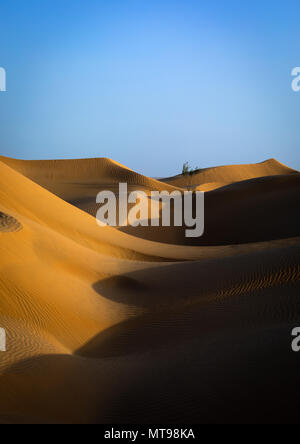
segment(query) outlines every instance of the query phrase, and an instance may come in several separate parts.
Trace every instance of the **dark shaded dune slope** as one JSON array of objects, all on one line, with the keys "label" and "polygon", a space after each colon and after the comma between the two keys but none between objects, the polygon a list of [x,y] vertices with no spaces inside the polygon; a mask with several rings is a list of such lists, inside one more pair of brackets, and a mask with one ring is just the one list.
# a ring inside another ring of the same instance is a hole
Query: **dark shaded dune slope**
[{"label": "dark shaded dune slope", "polygon": [[140,227],[136,228],[126,227],[121,230],[125,232],[146,239],[159,242],[172,244],[198,246],[229,245],[281,239],[300,235],[300,174],[273,176],[264,177],[236,183],[205,193],[205,232],[201,238],[185,238],[185,228],[175,226],[172,230],[162,227]]}]

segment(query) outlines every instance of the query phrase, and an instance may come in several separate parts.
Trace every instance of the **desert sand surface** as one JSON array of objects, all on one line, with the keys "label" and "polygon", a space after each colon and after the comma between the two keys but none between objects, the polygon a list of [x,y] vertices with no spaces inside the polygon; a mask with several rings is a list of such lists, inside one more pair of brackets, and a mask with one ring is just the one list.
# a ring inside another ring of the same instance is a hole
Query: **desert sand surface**
[{"label": "desert sand surface", "polygon": [[297,171],[286,166],[274,159],[267,159],[269,160],[256,164],[222,166],[197,170],[194,174],[180,175],[169,178],[163,179],[161,181],[170,185],[180,187],[196,187],[200,189],[205,188],[210,190],[213,189],[236,182],[267,176],[285,175],[290,174],[297,173]]},{"label": "desert sand surface", "polygon": [[[300,324],[300,173],[272,159],[255,165],[226,166],[206,169],[189,176],[178,176],[159,181],[144,176],[110,159],[26,161],[0,157],[0,326],[7,332],[7,352],[0,352],[0,423],[170,423],[298,423],[300,368],[300,356],[291,351],[291,330]],[[205,191],[205,232],[202,238],[186,239],[183,228],[165,227],[121,228],[99,227],[96,222],[96,194],[103,190],[117,191],[120,182],[128,183],[129,190],[168,191],[191,189]]]}]

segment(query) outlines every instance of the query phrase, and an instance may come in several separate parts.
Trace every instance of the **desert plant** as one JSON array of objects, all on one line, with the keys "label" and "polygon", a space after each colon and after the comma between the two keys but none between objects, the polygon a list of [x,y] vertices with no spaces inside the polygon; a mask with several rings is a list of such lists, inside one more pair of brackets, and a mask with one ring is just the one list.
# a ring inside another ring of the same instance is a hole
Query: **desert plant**
[{"label": "desert plant", "polygon": [[186,162],[183,164],[182,173],[184,175],[185,175],[189,174],[190,170],[189,164],[190,163]]},{"label": "desert plant", "polygon": [[193,169],[191,168],[190,167],[188,162],[186,162],[183,164],[182,175],[192,175],[198,172],[200,169],[197,167]]}]

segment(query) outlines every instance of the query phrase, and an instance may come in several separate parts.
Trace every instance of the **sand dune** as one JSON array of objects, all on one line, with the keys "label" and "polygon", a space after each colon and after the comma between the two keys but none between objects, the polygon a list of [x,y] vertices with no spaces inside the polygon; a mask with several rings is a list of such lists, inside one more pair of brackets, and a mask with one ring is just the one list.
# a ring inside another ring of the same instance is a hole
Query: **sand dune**
[{"label": "sand dune", "polygon": [[[261,164],[203,170],[191,177],[191,185],[184,176],[157,182],[108,159],[52,161],[21,161],[0,157],[0,326],[7,331],[7,352],[0,354],[0,423],[97,423],[106,422],[227,423],[298,422],[298,398],[295,389],[299,383],[300,360],[291,351],[291,329],[300,324],[300,174],[273,160]],[[206,187],[206,227],[204,237],[187,242],[182,229],[166,228],[129,229],[99,228],[94,218],[96,193],[104,189],[117,189],[119,182],[128,182],[129,189],[162,190],[182,190],[186,187]]]},{"label": "sand dune", "polygon": [[162,179],[163,182],[170,185],[183,188],[188,187],[190,188],[197,187],[201,190],[206,191],[206,187],[210,190],[233,183],[255,178],[268,176],[294,174],[299,172],[286,166],[274,159],[270,159],[259,164],[237,165],[225,166],[203,169],[200,170],[194,174],[190,175],[180,175],[170,178]]},{"label": "sand dune", "polygon": [[110,159],[103,158],[98,159],[61,160],[39,161],[25,161],[6,158],[0,156],[0,161],[4,163],[68,202],[77,202],[92,197],[94,203],[96,194],[102,189],[117,189],[120,182],[127,183],[130,190],[138,189],[161,190],[169,190],[171,191],[177,188],[163,184],[158,181],[139,174],[120,164]]},{"label": "sand dune", "polygon": [[96,204],[96,195],[102,190],[110,190],[118,194],[119,183],[127,183],[129,192],[139,190],[148,192],[152,190],[159,191],[163,190],[172,191],[176,190],[177,188],[139,174],[120,164],[110,159],[103,158],[97,159],[61,160],[39,161],[26,161],[0,157],[0,161],[6,164],[64,200],[94,216],[99,208]]},{"label": "sand dune", "polygon": [[156,242],[181,245],[208,246],[242,244],[272,240],[298,236],[299,232],[300,208],[300,174],[290,174],[292,175],[270,176],[239,182],[207,192],[205,196],[205,233],[201,238],[189,239],[185,238],[185,227],[175,227],[171,230],[167,228],[155,227],[140,227],[136,228],[128,227],[122,228],[123,232]]}]

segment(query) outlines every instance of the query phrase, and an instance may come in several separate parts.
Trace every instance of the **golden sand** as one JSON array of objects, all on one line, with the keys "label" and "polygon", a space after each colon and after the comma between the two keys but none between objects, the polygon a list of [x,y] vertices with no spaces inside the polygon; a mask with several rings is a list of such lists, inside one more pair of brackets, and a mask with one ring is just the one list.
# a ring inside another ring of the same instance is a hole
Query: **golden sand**
[{"label": "golden sand", "polygon": [[[23,161],[0,157],[0,327],[7,331],[7,352],[0,354],[0,423],[109,423],[144,422],[156,423],[247,422],[288,422],[298,418],[296,387],[299,382],[300,358],[290,351],[290,333],[293,327],[300,326],[300,174],[274,160],[252,165],[218,167],[202,170],[190,177],[180,176],[159,181],[141,175],[111,160],[101,159],[47,161]],[[130,190],[182,190],[192,187],[206,192],[206,234],[200,239],[185,239],[183,228],[99,228],[94,217],[96,194],[102,190],[116,190],[120,182],[127,182]]]}]

